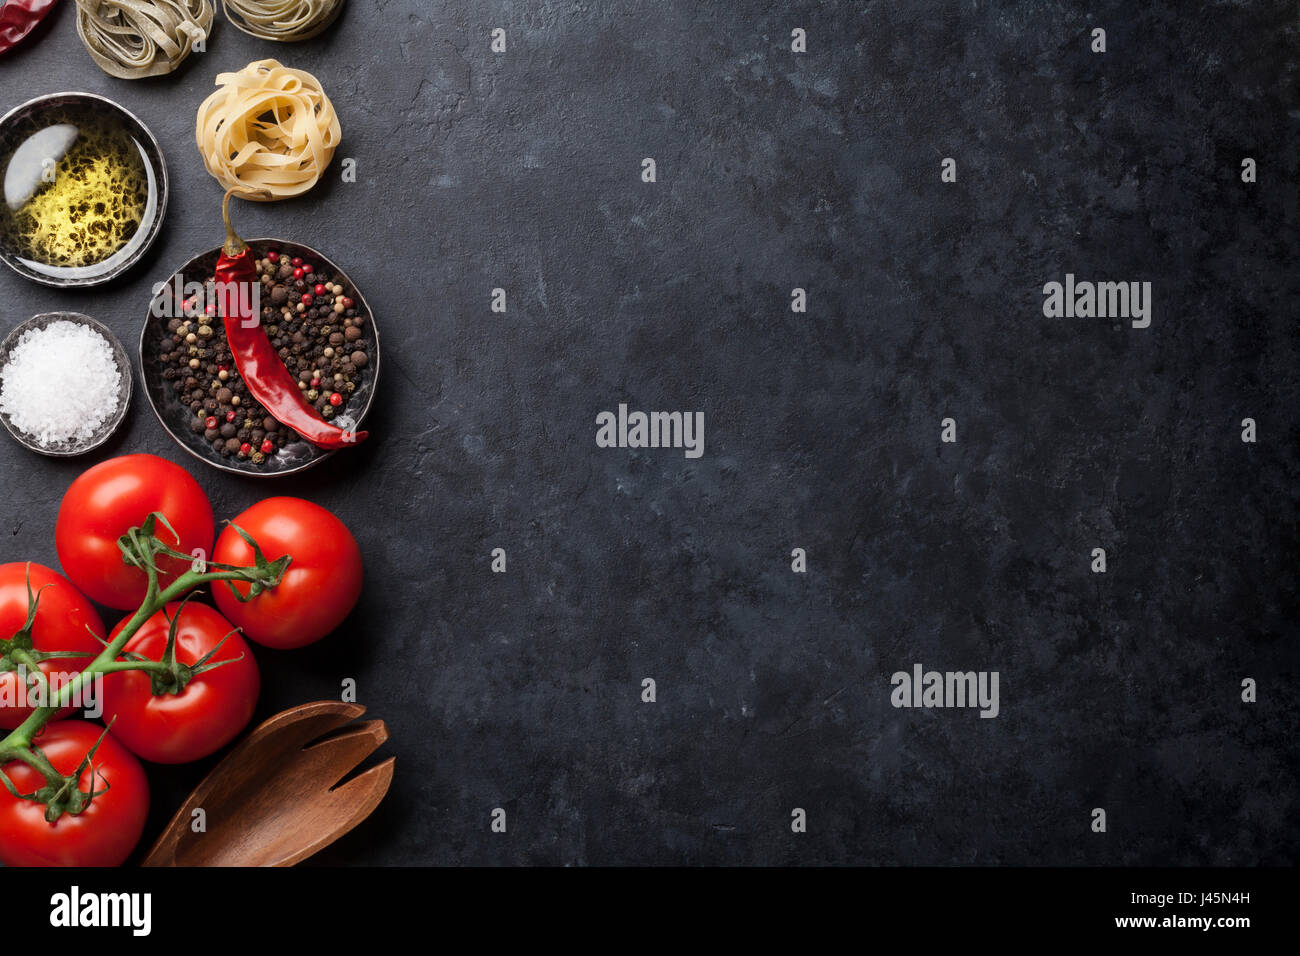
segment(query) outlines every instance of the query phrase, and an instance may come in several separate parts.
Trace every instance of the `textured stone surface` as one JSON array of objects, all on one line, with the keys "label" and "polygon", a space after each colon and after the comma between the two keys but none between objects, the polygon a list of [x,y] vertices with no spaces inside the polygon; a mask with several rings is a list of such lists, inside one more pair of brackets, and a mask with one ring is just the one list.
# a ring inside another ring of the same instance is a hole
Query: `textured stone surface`
[{"label": "textured stone surface", "polygon": [[[65,87],[108,93],[144,118],[166,149],[174,189],[167,227],[145,266],[108,291],[59,294],[0,273],[0,323],[7,329],[39,310],[81,308],[135,342],[153,281],[220,238],[219,195],[193,147],[193,115],[216,73],[268,55],[316,73],[334,99],[360,182],[327,181],[305,200],[237,209],[242,232],[296,239],[325,250],[361,284],[383,327],[386,369],[371,441],[322,472],[265,486],[192,465],[225,518],[268,493],[303,494],[335,510],[355,529],[368,563],[365,598],[342,632],[305,652],[258,652],[266,679],[259,714],[335,694],[344,676],[391,729],[399,776],[380,813],[317,860],[332,863],[1294,863],[1296,859],[1297,417],[1297,20],[1292,2],[1219,4],[1180,16],[1176,4],[946,3],[350,2],[341,22],[317,41],[290,47],[252,40],[220,20],[209,48],[168,79],[130,84],[101,75],[80,47],[69,1],[25,48],[0,60],[0,107]],[[55,562],[51,530],[60,495],[86,462],[42,461],[3,440],[3,559]],[[888,675],[914,664],[1001,672],[1002,716],[891,708]],[[1152,281],[1155,318],[1146,331],[1099,319],[1044,319],[1041,286],[1069,271],[1085,279]],[[705,412],[707,453],[596,449],[594,415],[617,406]],[[148,450],[187,464],[138,397],[127,429],[102,455]],[[207,766],[155,771],[153,833]],[[1259,704],[1238,701],[1243,676],[1260,681]],[[509,811],[508,835],[487,832],[495,806]],[[1109,811],[1109,834],[1087,831],[1095,806]],[[809,574],[790,573],[791,548],[807,548]],[[1106,547],[1110,572],[1090,574],[1089,552]],[[489,573],[491,548],[508,550],[508,574]],[[790,313],[794,286],[809,290],[809,314]],[[1259,183],[1240,182],[1241,157],[1259,161]],[[489,30],[507,29],[507,55],[488,51]],[[789,52],[791,28],[808,30],[808,54]],[[959,443],[939,444],[943,417],[957,419]],[[1108,53],[1088,52],[1092,27],[1107,29]],[[1258,445],[1239,441],[1244,416],[1259,421]],[[808,810],[808,834],[790,833],[791,808]],[[488,311],[495,286],[508,290],[508,314]],[[939,182],[944,156],[957,158],[959,182]],[[658,681],[658,703],[639,702],[644,676]],[[659,182],[639,181],[645,156],[657,159]]]}]

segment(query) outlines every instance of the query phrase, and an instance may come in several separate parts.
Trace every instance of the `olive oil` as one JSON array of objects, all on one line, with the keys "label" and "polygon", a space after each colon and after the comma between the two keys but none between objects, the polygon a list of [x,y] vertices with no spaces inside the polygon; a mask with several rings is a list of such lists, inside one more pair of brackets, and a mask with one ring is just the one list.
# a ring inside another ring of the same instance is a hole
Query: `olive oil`
[{"label": "olive oil", "polygon": [[0,145],[0,167],[4,180],[4,204],[0,206],[0,247],[48,275],[79,271],[126,254],[149,217],[156,214],[158,187],[140,144],[124,124],[110,113],[97,114],[83,108],[65,106],[32,118],[26,127]]}]

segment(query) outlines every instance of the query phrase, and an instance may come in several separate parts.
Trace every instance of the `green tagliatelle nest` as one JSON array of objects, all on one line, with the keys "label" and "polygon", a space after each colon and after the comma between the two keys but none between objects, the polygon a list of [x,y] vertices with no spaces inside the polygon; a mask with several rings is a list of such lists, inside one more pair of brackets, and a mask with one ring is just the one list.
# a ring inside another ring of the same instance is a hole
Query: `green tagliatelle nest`
[{"label": "green tagliatelle nest", "polygon": [[344,0],[222,0],[227,17],[240,30],[256,37],[283,42],[292,42],[310,39],[329,27],[341,12]]},{"label": "green tagliatelle nest", "polygon": [[215,12],[213,0],[76,0],[78,33],[91,57],[109,75],[127,80],[172,73],[196,46],[203,49],[210,32]]}]

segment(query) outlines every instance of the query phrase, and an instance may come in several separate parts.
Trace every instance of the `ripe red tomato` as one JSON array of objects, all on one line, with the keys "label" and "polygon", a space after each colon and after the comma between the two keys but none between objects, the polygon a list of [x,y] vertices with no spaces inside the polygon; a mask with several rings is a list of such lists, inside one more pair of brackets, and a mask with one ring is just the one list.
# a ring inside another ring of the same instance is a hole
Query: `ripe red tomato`
[{"label": "ripe red tomato", "polygon": [[[101,743],[89,768],[80,775],[79,788],[88,793],[94,777],[94,798],[78,815],[63,814],[54,824],[46,823],[44,805],[16,798],[0,786],[0,861],[9,866],[116,866],[125,861],[143,833],[149,805],[147,781],[139,760],[109,734]],[[34,741],[60,774],[73,774],[104,728],[78,719],[50,723]],[[14,759],[2,768],[21,794],[30,794],[46,784],[44,776],[26,764]]]},{"label": "ripe red tomato", "polygon": [[[72,582],[95,601],[113,608],[132,611],[143,602],[148,584],[144,571],[125,564],[116,541],[131,527],[141,525],[151,512],[164,514],[181,540],[177,543],[160,523],[155,535],[175,550],[188,555],[200,548],[206,557],[211,551],[214,533],[213,513],[208,498],[193,477],[181,467],[156,456],[139,454],[114,458],[88,469],[71,484],[62,501],[56,527],[56,547],[62,567]],[[186,571],[190,563],[162,557],[160,585],[165,587],[173,577]]]},{"label": "ripe red tomato", "polygon": [[[98,613],[87,599],[66,579],[51,569],[38,564],[14,563],[0,564],[0,637],[8,639],[25,626],[28,613],[28,568],[32,593],[39,593],[36,618],[32,630],[33,650],[46,652],[65,651],[86,652],[86,657],[52,659],[39,662],[39,666],[56,692],[74,675],[82,670],[102,649],[97,640],[103,638],[104,628]],[[15,729],[31,712],[29,691],[22,686],[16,669],[0,673],[0,728]],[[73,708],[67,708],[61,715],[71,714]]]},{"label": "ripe red tomato", "polygon": [[[126,644],[125,650],[155,661],[162,659],[168,639],[170,617],[180,614],[175,653],[179,663],[193,665],[219,645],[210,662],[231,661],[193,677],[181,692],[154,696],[150,675],[142,671],[126,671],[106,675],[103,686],[103,712],[116,738],[136,755],[148,761],[167,764],[183,763],[206,757],[234,739],[252,718],[260,688],[259,670],[250,648],[227,620],[211,607],[190,602],[168,604],[165,611],[154,614]],[[115,639],[130,618],[118,624],[109,640]]]},{"label": "ripe red tomato", "polygon": [[[279,586],[263,592],[246,603],[239,602],[224,583],[214,586],[215,601],[224,616],[242,629],[246,637],[265,646],[282,649],[301,647],[320,639],[341,624],[360,598],[363,577],[361,554],[354,536],[334,514],[311,502],[295,498],[277,497],[257,503],[232,521],[256,541],[267,559],[273,561],[288,553],[293,558]],[[255,562],[252,548],[229,526],[218,539],[213,559],[222,564],[249,565]],[[243,596],[248,595],[249,585],[235,584]]]}]

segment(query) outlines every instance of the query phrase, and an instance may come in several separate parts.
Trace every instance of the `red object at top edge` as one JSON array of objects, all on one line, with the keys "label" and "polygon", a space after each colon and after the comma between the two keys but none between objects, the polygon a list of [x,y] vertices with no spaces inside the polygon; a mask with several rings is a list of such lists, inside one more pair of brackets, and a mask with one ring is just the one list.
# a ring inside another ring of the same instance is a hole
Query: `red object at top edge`
[{"label": "red object at top edge", "polygon": [[0,0],[0,54],[5,53],[25,38],[54,6],[57,0]]}]

